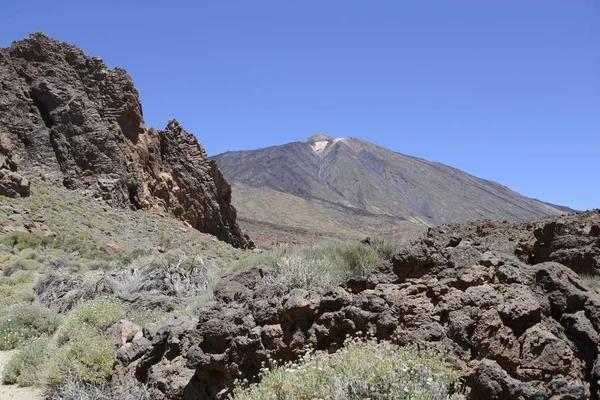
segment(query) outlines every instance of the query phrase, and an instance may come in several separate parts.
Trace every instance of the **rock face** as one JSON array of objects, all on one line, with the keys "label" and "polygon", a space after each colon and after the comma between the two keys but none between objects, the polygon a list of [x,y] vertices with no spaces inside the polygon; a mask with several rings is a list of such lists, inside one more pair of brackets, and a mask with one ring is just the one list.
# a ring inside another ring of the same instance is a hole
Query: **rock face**
[{"label": "rock face", "polygon": [[17,165],[9,158],[0,154],[0,195],[1,195],[13,198],[20,197],[28,197],[30,194],[30,183],[22,175],[17,172]]},{"label": "rock face", "polygon": [[[381,339],[395,338],[405,344],[414,343],[447,351],[457,357],[466,375],[466,396],[471,399],[600,399],[600,359],[598,351],[600,340],[600,294],[584,286],[577,274],[567,266],[548,260],[537,263],[523,263],[514,254],[491,250],[482,240],[466,235],[470,228],[434,228],[419,242],[401,249],[368,277],[352,279],[348,286],[313,290],[289,289],[272,283],[273,269],[256,267],[244,270],[223,280],[215,290],[215,300],[202,310],[197,321],[173,319],[160,326],[145,327],[143,335],[122,346],[117,357],[116,382],[137,379],[148,383],[155,399],[224,399],[235,378],[255,379],[263,362],[269,359],[294,360],[300,357],[308,344],[319,350],[333,352],[340,348],[346,336],[369,332]],[[596,211],[572,217],[568,224],[595,225],[600,213]],[[572,227],[569,232],[585,233]]]},{"label": "rock face", "polygon": [[137,209],[157,206],[166,209],[201,231],[212,234],[238,247],[247,247],[250,243],[236,224],[236,212],[231,203],[231,188],[214,162],[209,161],[202,146],[173,119],[163,131],[144,127],[139,96],[129,75],[121,68],[111,70],[97,57],[89,57],[76,47],[56,41],[38,33],[5,49],[0,50],[0,161],[10,160],[10,168],[0,167],[0,194],[12,196],[28,196],[28,185],[23,176],[42,176],[74,189],[92,190],[112,205]]}]

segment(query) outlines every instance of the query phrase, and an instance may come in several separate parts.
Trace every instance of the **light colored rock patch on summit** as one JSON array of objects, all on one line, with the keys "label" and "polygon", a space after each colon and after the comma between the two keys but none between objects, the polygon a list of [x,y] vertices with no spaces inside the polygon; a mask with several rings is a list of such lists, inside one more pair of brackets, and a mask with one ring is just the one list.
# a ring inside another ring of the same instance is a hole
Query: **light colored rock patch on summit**
[{"label": "light colored rock patch on summit", "polygon": [[324,151],[327,147],[329,143],[329,141],[316,141],[318,142],[314,142],[311,146],[316,153],[319,154],[323,153]]}]

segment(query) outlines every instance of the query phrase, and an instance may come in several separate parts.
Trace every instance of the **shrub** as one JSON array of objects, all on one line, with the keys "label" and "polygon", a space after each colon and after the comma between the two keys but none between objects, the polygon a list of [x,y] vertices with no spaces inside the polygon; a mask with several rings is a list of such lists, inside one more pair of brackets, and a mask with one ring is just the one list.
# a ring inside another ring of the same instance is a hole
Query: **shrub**
[{"label": "shrub", "polygon": [[14,257],[15,257],[12,253],[8,252],[1,252],[0,255],[0,266],[2,266],[8,262]]},{"label": "shrub", "polygon": [[106,328],[120,320],[124,316],[124,311],[122,305],[112,300],[106,299],[97,299],[95,300],[87,301],[82,303],[69,314],[65,325],[71,327],[74,325],[87,325],[99,331],[104,331]]},{"label": "shrub", "polygon": [[[61,313],[65,313],[71,310],[78,304],[82,302],[114,295],[114,280],[105,274],[99,272],[89,273],[85,275],[72,274],[60,269],[57,271],[51,271],[45,276],[37,280],[34,289],[35,299],[36,303],[57,309]],[[64,267],[69,270],[70,264]]]},{"label": "shrub", "polygon": [[203,307],[208,303],[214,299],[214,293],[211,287],[206,292],[196,297],[191,303],[188,310],[194,313]]},{"label": "shrub", "polygon": [[29,260],[38,260],[39,258],[39,253],[34,249],[30,248],[26,248],[19,253],[19,257],[22,259]]},{"label": "shrub", "polygon": [[390,257],[394,250],[394,246],[382,240],[371,240],[367,243],[355,242],[342,242],[328,241],[315,245],[283,247],[255,256],[248,260],[241,261],[234,264],[232,269],[237,269],[248,266],[266,265],[274,267],[278,270],[281,283],[289,287],[310,287],[336,285],[344,283],[348,278],[355,276],[364,276],[385,259]]},{"label": "shrub", "polygon": [[140,326],[145,326],[146,324],[153,323],[166,319],[169,315],[168,313],[158,310],[134,310],[126,315],[126,319]]},{"label": "shrub", "polygon": [[[0,285],[0,310],[4,310],[9,309],[14,306],[20,304],[24,305],[32,303],[33,297],[32,288],[32,284],[26,283],[27,284],[11,285]],[[5,279],[11,279],[9,278],[2,278]]]},{"label": "shrub", "polygon": [[49,400],[143,400],[148,399],[145,387],[141,384],[137,383],[131,386],[126,386],[120,385],[116,388],[103,384],[93,384],[82,380],[74,374],[69,374],[65,381],[50,394]]},{"label": "shrub", "polygon": [[83,381],[98,384],[105,384],[112,374],[115,355],[115,345],[105,332],[106,328],[113,324],[122,318],[124,314],[123,307],[114,301],[106,299],[97,299],[82,303],[67,315],[64,323],[57,332],[56,339],[57,349],[51,354],[47,376],[52,385],[62,385],[70,374],[74,374]]},{"label": "shrub", "polygon": [[42,242],[42,237],[38,235],[25,232],[11,232],[0,237],[0,244],[10,246],[16,247],[19,251],[30,248],[33,249],[38,247]]},{"label": "shrub", "polygon": [[144,249],[140,249],[138,248],[131,251],[123,257],[122,261],[126,264],[128,264],[132,262],[138,258],[148,255],[148,251]]},{"label": "shrub", "polygon": [[120,296],[128,298],[133,294],[145,293],[150,294],[159,294],[176,298],[191,298],[199,295],[207,291],[210,285],[214,280],[216,275],[212,265],[207,265],[201,257],[191,257],[184,254],[167,253],[163,254],[140,257],[130,264],[128,268],[119,275],[117,282]]},{"label": "shrub", "polygon": [[249,385],[245,383],[237,382],[232,397],[238,400],[284,400],[341,399],[355,400],[364,399],[435,399],[448,399],[450,393],[458,384],[460,376],[459,372],[439,356],[424,354],[410,348],[403,348],[387,342],[378,343],[373,340],[354,339],[347,342],[345,347],[333,355],[321,354],[317,355],[309,353],[298,362],[261,369],[261,383]]},{"label": "shrub", "polygon": [[48,351],[48,339],[40,339],[32,342],[23,347],[20,351],[9,360],[4,370],[2,378],[3,383],[8,384],[18,384],[22,386],[36,386],[41,385],[44,381],[44,369],[42,368]]},{"label": "shrub", "polygon": [[0,320],[0,350],[11,350],[17,348],[30,339],[39,337],[43,335],[52,335],[58,328],[60,324],[60,317],[47,310],[36,307],[22,307],[7,315]]},{"label": "shrub", "polygon": [[12,258],[9,262],[5,263],[2,267],[5,275],[9,276],[18,271],[24,270],[31,271],[37,271],[41,269],[41,265],[38,261],[31,259],[23,259],[17,256]]},{"label": "shrub", "polygon": [[58,385],[62,384],[66,379],[69,374],[74,374],[83,381],[98,384],[105,384],[112,375],[115,358],[115,347],[113,341],[104,335],[96,334],[89,332],[85,335],[81,335],[79,330],[72,338],[73,342],[60,348],[53,354],[49,369],[48,376],[51,384]]},{"label": "shrub", "polygon": [[300,257],[284,257],[278,258],[276,266],[278,270],[278,282],[290,288],[303,288],[324,287],[332,285],[336,285],[344,281],[347,277],[344,269],[336,265],[325,259],[304,259]]},{"label": "shrub", "polygon": [[13,286],[21,285],[22,284],[31,283],[33,280],[32,271],[25,271],[21,270],[15,272],[8,277],[0,277],[0,285]]}]

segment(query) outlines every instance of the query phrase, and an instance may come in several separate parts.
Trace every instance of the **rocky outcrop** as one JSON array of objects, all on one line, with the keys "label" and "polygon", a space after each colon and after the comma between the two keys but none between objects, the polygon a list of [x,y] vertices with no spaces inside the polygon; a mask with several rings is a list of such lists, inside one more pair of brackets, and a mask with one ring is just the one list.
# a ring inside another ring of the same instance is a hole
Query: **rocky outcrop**
[{"label": "rocky outcrop", "polygon": [[570,268],[579,274],[600,276],[600,210],[593,210],[585,212],[581,212],[527,222],[517,222],[517,223],[493,221],[474,222],[462,225],[449,225],[444,228],[476,243],[485,243],[500,250],[516,254],[523,262],[534,264],[552,261],[560,263]]},{"label": "rocky outcrop", "polygon": [[[319,350],[333,352],[341,347],[346,336],[370,333],[381,339],[393,338],[401,343],[436,348],[454,355],[466,374],[466,397],[473,399],[600,399],[600,361],[598,347],[600,340],[600,296],[596,291],[586,288],[573,270],[556,262],[524,263],[512,254],[490,250],[490,245],[466,237],[464,230],[453,231],[444,227],[433,229],[419,242],[398,251],[391,260],[366,277],[353,279],[350,286],[311,290],[286,288],[272,283],[275,270],[267,267],[252,267],[224,279],[215,290],[215,301],[202,310],[197,321],[169,320],[164,325],[145,327],[143,335],[122,346],[117,357],[116,382],[137,379],[149,384],[153,399],[207,399],[224,398],[235,378],[255,379],[263,362],[273,359],[288,361],[298,359],[309,345]],[[589,214],[584,216],[591,222],[596,216]]]},{"label": "rocky outcrop", "polygon": [[231,203],[231,188],[214,162],[209,161],[201,145],[174,120],[164,130],[158,131],[144,126],[139,96],[129,75],[122,68],[108,69],[100,58],[87,56],[76,47],[56,41],[40,33],[14,43],[9,49],[0,49],[0,153],[6,156],[20,172],[0,168],[0,193],[26,195],[28,186],[23,177],[42,176],[73,189],[92,190],[113,206],[137,208],[163,207],[202,232],[209,233],[238,247],[248,247],[250,243],[236,223],[236,212]]},{"label": "rocky outcrop", "polygon": [[28,197],[30,194],[30,185],[27,179],[22,176],[17,170],[17,165],[9,158],[0,154],[0,195],[13,198],[22,197]]}]

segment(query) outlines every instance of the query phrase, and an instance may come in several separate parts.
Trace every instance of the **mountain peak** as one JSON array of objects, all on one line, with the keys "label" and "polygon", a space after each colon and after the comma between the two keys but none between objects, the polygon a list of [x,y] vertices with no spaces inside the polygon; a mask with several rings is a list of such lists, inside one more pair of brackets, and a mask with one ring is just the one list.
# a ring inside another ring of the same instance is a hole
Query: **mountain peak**
[{"label": "mountain peak", "polygon": [[323,133],[318,133],[320,134],[315,134],[304,141],[308,143],[314,142],[323,141],[329,141],[334,140],[334,138],[328,135]]},{"label": "mountain peak", "polygon": [[[427,225],[461,222],[480,219],[514,220],[527,219],[562,213],[560,209],[520,195],[496,183],[477,178],[454,168],[401,154],[359,139],[332,138],[323,134],[313,136],[300,145],[283,146],[241,153],[232,152],[224,156],[214,156],[230,182],[246,184],[258,188],[267,188],[301,198],[309,202],[316,200],[319,208],[325,204],[347,213],[348,221],[358,215],[383,216],[390,218],[401,218]],[[254,201],[249,198],[242,201],[249,202]],[[285,205],[282,209],[294,207]]]}]

